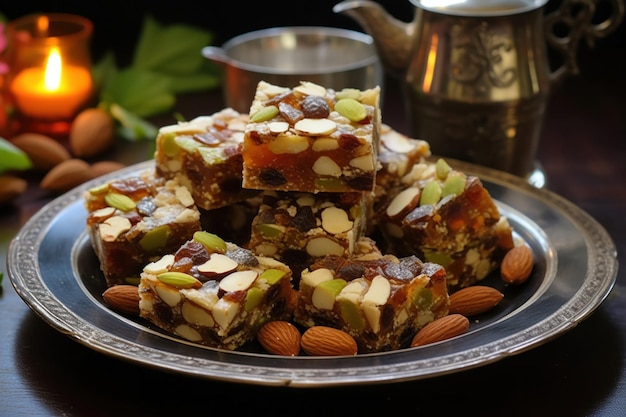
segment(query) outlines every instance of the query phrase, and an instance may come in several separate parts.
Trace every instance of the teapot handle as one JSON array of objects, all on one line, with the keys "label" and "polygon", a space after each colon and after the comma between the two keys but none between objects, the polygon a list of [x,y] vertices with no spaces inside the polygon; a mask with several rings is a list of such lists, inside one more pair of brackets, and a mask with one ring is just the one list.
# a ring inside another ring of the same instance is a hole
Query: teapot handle
[{"label": "teapot handle", "polygon": [[597,11],[597,4],[604,0],[563,0],[562,4],[554,11],[547,14],[544,20],[548,44],[563,56],[564,61],[551,75],[551,80],[553,84],[560,82],[569,74],[579,74],[579,69],[576,58],[578,45],[582,37],[586,39],[588,46],[593,48],[595,39],[605,37],[616,29],[624,18],[624,0],[606,0],[611,7],[610,14],[606,19],[598,23],[591,23]]}]

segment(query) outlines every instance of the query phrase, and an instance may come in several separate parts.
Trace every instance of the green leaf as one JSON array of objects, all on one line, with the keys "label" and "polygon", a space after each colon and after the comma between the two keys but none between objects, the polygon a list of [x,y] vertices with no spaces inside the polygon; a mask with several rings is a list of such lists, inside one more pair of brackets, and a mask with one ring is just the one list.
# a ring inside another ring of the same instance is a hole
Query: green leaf
[{"label": "green leaf", "polygon": [[114,76],[118,71],[115,60],[115,55],[111,52],[107,52],[96,65],[93,66],[92,71],[92,75],[94,82],[95,87],[97,91],[100,91],[103,87],[108,79]]},{"label": "green leaf", "polygon": [[27,154],[12,144],[7,140],[3,138],[0,138],[0,173],[10,170],[26,170],[32,168],[32,163]]},{"label": "green leaf", "polygon": [[132,68],[129,68],[118,72],[109,78],[106,82],[101,93],[101,100],[110,103],[115,103],[140,117],[148,117],[160,114],[172,108],[175,103],[175,97],[171,90],[171,83],[168,77],[155,73]]},{"label": "green leaf", "polygon": [[158,128],[119,105],[114,103],[110,105],[109,110],[114,119],[119,122],[119,126],[118,133],[127,140],[136,141],[147,139],[155,139],[158,132]]},{"label": "green leaf", "polygon": [[161,25],[149,16],[144,19],[143,28],[134,54],[132,66],[136,68],[151,70],[166,74],[177,75],[184,75],[198,71],[207,61],[201,54],[201,49],[211,43],[213,37],[211,33],[188,25],[176,24],[168,26]]},{"label": "green leaf", "polygon": [[215,88],[221,84],[221,79],[219,76],[213,75],[207,72],[202,74],[193,74],[177,77],[174,76],[170,77],[171,86],[174,93],[187,93]]}]

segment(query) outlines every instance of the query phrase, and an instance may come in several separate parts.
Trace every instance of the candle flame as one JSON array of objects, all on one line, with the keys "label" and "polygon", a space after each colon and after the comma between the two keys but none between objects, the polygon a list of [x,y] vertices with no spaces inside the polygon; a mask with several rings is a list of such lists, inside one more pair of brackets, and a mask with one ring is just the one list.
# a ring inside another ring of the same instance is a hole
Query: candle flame
[{"label": "candle flame", "polygon": [[44,36],[47,34],[49,26],[49,20],[48,16],[44,15],[42,15],[37,18],[36,24],[37,28],[37,32],[39,36]]},{"label": "candle flame", "polygon": [[62,72],[62,63],[60,54],[58,48],[52,48],[50,52],[49,56],[47,60],[45,72],[45,88],[50,91],[54,91],[58,90],[60,85]]}]

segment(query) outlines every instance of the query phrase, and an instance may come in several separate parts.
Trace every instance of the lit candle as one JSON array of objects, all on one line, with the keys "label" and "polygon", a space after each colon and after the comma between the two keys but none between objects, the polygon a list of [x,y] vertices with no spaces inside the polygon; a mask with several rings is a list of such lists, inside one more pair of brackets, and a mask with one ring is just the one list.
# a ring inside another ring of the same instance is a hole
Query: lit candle
[{"label": "lit candle", "polygon": [[57,48],[52,48],[48,57],[45,67],[34,67],[26,68],[17,74],[11,83],[10,88],[17,107],[23,115],[33,118],[47,120],[66,120],[71,119],[90,97],[92,90],[92,80],[88,68],[70,65],[63,65],[62,58]]}]

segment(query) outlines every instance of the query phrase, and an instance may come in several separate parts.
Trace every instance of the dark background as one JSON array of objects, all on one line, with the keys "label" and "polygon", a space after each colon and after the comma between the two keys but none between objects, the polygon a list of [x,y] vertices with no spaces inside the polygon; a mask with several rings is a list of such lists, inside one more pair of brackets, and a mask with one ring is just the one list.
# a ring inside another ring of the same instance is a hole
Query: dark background
[{"label": "dark background", "polygon": [[[184,23],[208,30],[214,34],[213,44],[219,46],[232,37],[249,31],[278,26],[333,26],[361,30],[360,26],[347,15],[333,13],[332,8],[339,0],[290,1],[280,0],[265,2],[176,0],[172,1],[129,1],[111,0],[100,2],[83,0],[27,1],[2,2],[0,10],[9,20],[35,12],[64,12],[77,14],[90,18],[94,24],[94,34],[92,42],[95,60],[106,50],[113,50],[122,62],[131,55],[141,29],[144,17],[147,13],[162,23]],[[597,40],[591,49],[583,39],[579,49],[578,59],[583,77],[603,76],[621,61],[620,57],[626,52],[626,37],[623,24],[618,30],[604,39]],[[414,7],[409,0],[378,1],[395,17],[406,22],[412,19]],[[561,5],[561,0],[549,0],[544,10],[549,11]],[[599,16],[607,7],[607,0],[598,0]]]}]

